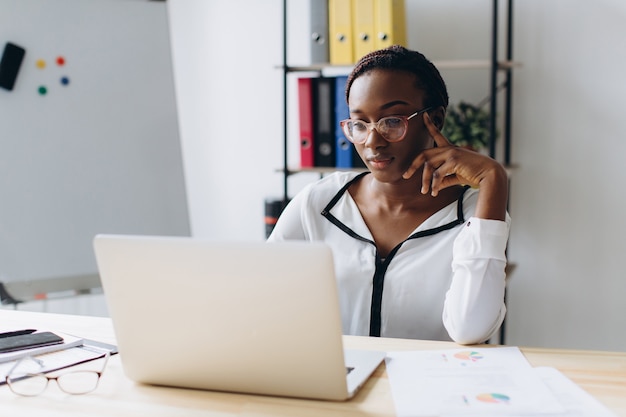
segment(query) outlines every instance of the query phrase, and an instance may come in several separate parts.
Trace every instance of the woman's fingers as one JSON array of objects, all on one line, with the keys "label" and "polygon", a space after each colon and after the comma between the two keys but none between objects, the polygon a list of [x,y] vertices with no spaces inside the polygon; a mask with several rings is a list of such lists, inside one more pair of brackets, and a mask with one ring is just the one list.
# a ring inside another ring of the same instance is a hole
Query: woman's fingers
[{"label": "woman's fingers", "polygon": [[411,178],[422,167],[422,177],[420,193],[424,194],[431,193],[434,197],[442,190],[450,186],[466,184],[477,187],[486,169],[494,161],[480,154],[454,146],[439,130],[426,112],[424,118],[425,125],[437,146],[423,151],[415,158],[410,166],[402,176],[406,179]]},{"label": "woman's fingers", "polygon": [[[440,148],[447,146],[453,146],[440,132],[436,125],[432,121],[432,120],[426,111],[423,116],[424,122],[431,136],[436,144]],[[403,175],[403,179],[410,179],[419,168],[426,163],[427,159],[423,152],[415,158],[410,167],[407,169]]]},{"label": "woman's fingers", "polygon": [[404,179],[408,179],[412,177],[419,168],[425,163],[426,159],[423,152],[422,152],[415,158],[410,166],[404,173],[402,176]]},{"label": "woman's fingers", "polygon": [[[461,184],[460,179],[456,172],[456,165],[446,160],[435,169],[432,169],[432,177],[430,181],[430,191],[432,196],[436,196],[440,191],[448,187]],[[424,194],[428,192],[428,188],[423,182],[422,187],[422,193]]]},{"label": "woman's fingers", "polygon": [[431,136],[434,140],[438,147],[454,146],[445,136],[441,134],[440,130],[438,128],[434,123],[427,112],[425,112],[423,119],[426,126]]}]

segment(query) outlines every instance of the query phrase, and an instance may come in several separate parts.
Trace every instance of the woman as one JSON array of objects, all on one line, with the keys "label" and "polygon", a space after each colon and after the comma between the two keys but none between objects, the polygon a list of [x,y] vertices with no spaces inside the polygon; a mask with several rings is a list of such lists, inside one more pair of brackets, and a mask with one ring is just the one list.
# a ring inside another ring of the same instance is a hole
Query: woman
[{"label": "woman", "polygon": [[487,156],[454,146],[441,133],[448,103],[447,89],[437,69],[421,53],[397,46],[366,54],[356,65],[347,80],[346,97],[350,110],[350,119],[341,122],[346,138],[352,140],[369,173],[334,173],[307,187],[284,209],[268,241],[302,240],[326,242],[333,250],[341,307],[344,334],[442,340],[452,340],[464,344],[483,343],[496,332],[504,319],[505,253],[510,221],[506,211],[508,179],[502,165]]}]

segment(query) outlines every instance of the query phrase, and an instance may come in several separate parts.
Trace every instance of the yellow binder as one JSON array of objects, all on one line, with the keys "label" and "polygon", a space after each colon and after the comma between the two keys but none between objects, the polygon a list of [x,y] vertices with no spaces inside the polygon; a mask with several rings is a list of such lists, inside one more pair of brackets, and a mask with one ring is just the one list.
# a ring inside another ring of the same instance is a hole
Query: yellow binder
[{"label": "yellow binder", "polygon": [[405,0],[374,0],[375,32],[375,49],[381,49],[396,44],[407,46],[405,6]]},{"label": "yellow binder", "polygon": [[351,0],[328,0],[329,28],[329,52],[331,64],[349,65],[354,63],[353,46]]},{"label": "yellow binder", "polygon": [[374,38],[375,23],[374,12],[374,0],[352,0],[352,13],[353,19],[352,23],[353,27],[354,57],[356,61],[364,55],[374,50],[375,49]]}]

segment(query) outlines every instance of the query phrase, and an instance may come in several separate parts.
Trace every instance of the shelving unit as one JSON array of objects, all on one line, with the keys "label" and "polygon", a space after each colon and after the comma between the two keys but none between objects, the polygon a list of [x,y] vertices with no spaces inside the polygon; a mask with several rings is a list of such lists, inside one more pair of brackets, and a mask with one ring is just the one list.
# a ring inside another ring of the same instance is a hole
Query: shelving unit
[{"label": "shelving unit", "polygon": [[[506,13],[505,58],[501,60],[499,52],[500,24],[500,6],[501,0],[492,0],[491,57],[487,60],[456,60],[436,61],[432,62],[439,70],[450,69],[490,69],[489,99],[490,111],[490,131],[488,149],[489,156],[500,161],[508,171],[511,166],[511,149],[512,90],[513,69],[521,65],[513,60],[513,0],[505,0],[507,9]],[[353,66],[325,64],[318,64],[307,66],[289,66],[287,58],[287,6],[288,0],[283,0],[283,73],[284,135],[283,149],[284,153],[282,172],[283,176],[283,202],[287,202],[289,198],[288,180],[289,176],[303,172],[313,172],[322,175],[339,170],[338,168],[293,168],[288,166],[288,116],[287,112],[288,104],[288,74],[295,72],[318,72],[320,76],[329,76],[349,73]],[[497,132],[498,94],[504,92],[502,140],[502,153],[498,154],[497,141]],[[504,343],[505,337],[505,323],[500,327],[499,343]],[[507,276],[516,266],[509,263],[507,267]],[[503,73],[505,78],[500,82],[499,77]]]},{"label": "shelving unit", "polygon": [[[506,18],[507,22],[505,59],[500,61],[499,52],[499,5],[502,0],[492,0],[492,30],[491,43],[492,53],[490,59],[484,60],[460,60],[438,61],[433,62],[438,69],[490,69],[490,86],[489,90],[490,106],[490,136],[488,149],[490,157],[498,159],[506,168],[511,165],[510,147],[511,143],[511,133],[512,71],[518,64],[512,60],[513,18],[513,0],[506,0],[507,4]],[[322,76],[331,74],[336,75],[349,73],[352,67],[344,65],[318,64],[307,66],[289,66],[287,52],[288,25],[287,14],[288,0],[283,0],[283,106],[284,119],[283,132],[283,165],[280,170],[283,174],[283,200],[288,201],[289,197],[288,180],[289,176],[302,172],[315,172],[321,175],[338,170],[334,168],[310,168],[302,169],[288,166],[288,106],[288,74],[296,72],[317,72]],[[497,124],[498,96],[500,90],[504,90],[503,137],[502,157],[498,158],[497,138]],[[500,73],[504,73],[504,80],[499,82]]]}]

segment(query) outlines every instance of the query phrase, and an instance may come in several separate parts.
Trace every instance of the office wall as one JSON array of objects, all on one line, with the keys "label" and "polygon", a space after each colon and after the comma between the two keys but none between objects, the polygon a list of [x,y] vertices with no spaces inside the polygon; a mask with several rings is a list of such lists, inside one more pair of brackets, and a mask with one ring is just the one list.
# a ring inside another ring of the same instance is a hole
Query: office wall
[{"label": "office wall", "polygon": [[625,178],[623,157],[626,153],[626,120],[621,113],[625,92],[626,57],[620,44],[626,36],[626,3],[620,0],[578,1],[533,1],[518,1],[516,23],[519,35],[516,45],[516,57],[525,63],[515,77],[515,162],[519,164],[512,179],[512,212],[515,222],[510,245],[512,259],[520,266],[511,280],[510,316],[511,342],[523,344],[626,350],[626,306],[623,301],[626,291],[623,262],[626,201],[621,192]]},{"label": "office wall", "polygon": [[263,212],[265,196],[281,196],[281,175],[273,171],[281,166],[282,122],[282,75],[278,67],[282,61],[281,1],[245,1],[168,0],[168,4],[181,137],[187,182],[191,227],[194,235],[221,238],[262,240],[264,236]]},{"label": "office wall", "polygon": [[[32,280],[95,273],[96,268],[91,241],[96,233],[190,234],[175,102],[166,5],[162,2],[107,0],[1,0],[0,5],[0,53],[8,41],[24,46],[26,53],[13,90],[0,89],[0,281]],[[70,83],[61,83],[64,76]]]},{"label": "office wall", "polygon": [[[621,300],[626,292],[626,281],[621,263],[626,222],[621,215],[625,210],[626,200],[621,195],[623,156],[626,152],[626,119],[621,115],[626,86],[623,82],[626,64],[620,40],[626,38],[626,4],[620,0],[519,0],[515,2],[515,58],[524,64],[514,73],[513,170],[510,208],[513,219],[509,256],[518,267],[510,278],[508,328],[508,342],[516,345],[626,350],[626,307]],[[196,0],[169,0],[181,125],[193,233],[197,236],[263,238],[263,198],[268,194],[281,194],[281,179],[273,170],[281,164],[282,104],[281,75],[272,68],[281,63],[281,0],[235,0],[227,2]],[[489,57],[490,0],[407,0],[410,46],[421,50],[433,59]],[[488,84],[488,74],[445,72],[452,98],[481,99]],[[234,135],[232,127],[245,122],[244,132]]]}]

